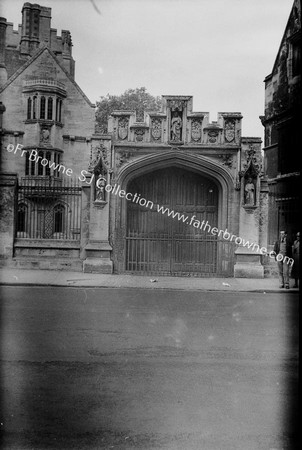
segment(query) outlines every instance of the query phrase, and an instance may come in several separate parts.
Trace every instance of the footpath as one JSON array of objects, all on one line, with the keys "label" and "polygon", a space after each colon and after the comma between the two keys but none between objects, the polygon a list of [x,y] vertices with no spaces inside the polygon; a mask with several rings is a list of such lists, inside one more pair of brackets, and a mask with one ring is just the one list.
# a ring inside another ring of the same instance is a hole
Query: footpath
[{"label": "footpath", "polygon": [[272,292],[281,293],[289,292],[296,293],[300,290],[293,288],[294,280],[290,280],[290,290],[279,289],[279,283],[277,278],[250,279],[251,278],[208,278],[186,277],[152,276],[142,276],[127,274],[93,274],[77,272],[46,270],[33,270],[4,268],[0,268],[0,285],[13,286],[44,286],[63,287],[86,288],[125,288],[183,290],[219,291],[261,292],[266,293]]}]

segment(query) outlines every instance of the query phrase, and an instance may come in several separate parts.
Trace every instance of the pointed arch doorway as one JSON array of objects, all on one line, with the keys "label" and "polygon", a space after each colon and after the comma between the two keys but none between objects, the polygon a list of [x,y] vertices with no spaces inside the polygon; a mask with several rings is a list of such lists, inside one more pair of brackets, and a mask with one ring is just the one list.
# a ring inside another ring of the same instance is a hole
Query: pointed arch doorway
[{"label": "pointed arch doorway", "polygon": [[[127,191],[149,201],[146,206],[132,201],[127,202],[127,212],[125,244],[125,270],[132,273],[187,276],[191,275],[200,276],[214,276],[217,272],[217,237],[209,232],[209,228],[217,227],[218,221],[218,187],[214,180],[204,175],[178,167],[171,167],[158,169],[135,178],[128,183]],[[197,221],[208,223],[207,230],[199,226]],[[173,211],[169,218],[168,211]]]}]

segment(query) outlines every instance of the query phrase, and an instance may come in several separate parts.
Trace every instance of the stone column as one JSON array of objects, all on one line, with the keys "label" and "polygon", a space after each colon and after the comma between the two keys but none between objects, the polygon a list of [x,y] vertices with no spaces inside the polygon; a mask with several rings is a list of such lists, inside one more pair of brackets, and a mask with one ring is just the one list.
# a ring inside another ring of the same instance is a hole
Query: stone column
[{"label": "stone column", "polygon": [[[107,197],[106,201],[97,201],[95,198],[95,184],[94,173],[83,182],[83,194],[82,199],[83,203],[82,208],[82,220],[81,243],[81,248],[84,243],[86,244],[81,251],[82,255],[86,257],[83,263],[83,271],[86,273],[100,273],[111,274],[113,270],[113,264],[111,260],[111,256],[112,248],[109,243],[109,193],[106,193]],[[107,178],[109,184],[109,175]],[[84,210],[86,204],[86,212]]]},{"label": "stone column", "polygon": [[85,248],[89,241],[89,234],[90,212],[90,187],[89,183],[91,182],[91,175],[86,175],[86,181],[82,183],[81,207],[81,225],[80,248],[80,257],[83,261],[86,257],[86,253]]},{"label": "stone column", "polygon": [[[263,254],[261,250],[262,248],[260,242],[260,206],[259,202],[260,192],[260,180],[258,177],[256,186],[257,196],[257,200],[255,205],[247,205],[241,204],[240,209],[240,216],[238,244],[241,239],[241,242],[235,252],[236,258],[236,262],[234,268],[234,276],[238,278],[264,278],[264,268],[261,262]],[[243,194],[243,178],[242,180],[242,196]]]},{"label": "stone column", "polygon": [[12,259],[16,225],[17,205],[17,185],[18,181],[17,174],[5,173],[1,173],[0,176],[0,229],[1,236],[0,247],[0,259],[5,260]]}]

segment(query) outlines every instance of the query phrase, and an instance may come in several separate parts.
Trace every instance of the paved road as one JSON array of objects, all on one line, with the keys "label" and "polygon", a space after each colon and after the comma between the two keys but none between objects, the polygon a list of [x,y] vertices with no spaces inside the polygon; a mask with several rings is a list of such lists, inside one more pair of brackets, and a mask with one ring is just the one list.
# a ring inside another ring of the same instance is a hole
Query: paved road
[{"label": "paved road", "polygon": [[230,450],[278,450],[293,449],[293,422],[297,389],[297,359],[298,295],[293,293],[273,294],[211,292],[157,291],[138,289],[98,289],[23,287],[2,287],[1,315],[2,343],[2,404],[1,427],[4,432],[2,449],[51,449]]}]

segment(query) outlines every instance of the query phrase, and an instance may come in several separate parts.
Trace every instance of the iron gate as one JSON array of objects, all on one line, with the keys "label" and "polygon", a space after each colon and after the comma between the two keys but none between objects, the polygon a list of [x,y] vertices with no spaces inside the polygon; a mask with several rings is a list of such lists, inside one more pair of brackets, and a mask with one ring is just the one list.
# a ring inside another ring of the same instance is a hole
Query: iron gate
[{"label": "iron gate", "polygon": [[[125,263],[126,271],[148,274],[212,276],[217,272],[217,237],[209,232],[210,228],[217,227],[218,213],[218,189],[214,182],[203,176],[178,168],[168,168],[159,170],[135,179],[129,184],[127,191],[133,194],[137,193],[140,197],[152,202],[153,208],[146,207],[134,202],[127,202],[127,231],[125,239],[126,253],[126,259]],[[208,224],[206,229],[196,226],[203,221]],[[175,217],[168,216],[169,211],[173,211]]]}]

